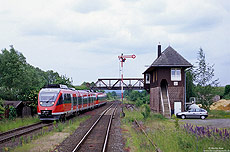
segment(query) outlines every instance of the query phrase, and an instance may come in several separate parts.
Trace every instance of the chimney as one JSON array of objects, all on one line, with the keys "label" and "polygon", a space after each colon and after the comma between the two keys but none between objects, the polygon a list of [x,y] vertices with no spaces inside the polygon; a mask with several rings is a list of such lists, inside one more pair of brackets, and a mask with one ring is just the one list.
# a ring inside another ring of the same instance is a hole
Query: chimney
[{"label": "chimney", "polygon": [[161,44],[159,42],[158,47],[158,59],[161,54]]}]

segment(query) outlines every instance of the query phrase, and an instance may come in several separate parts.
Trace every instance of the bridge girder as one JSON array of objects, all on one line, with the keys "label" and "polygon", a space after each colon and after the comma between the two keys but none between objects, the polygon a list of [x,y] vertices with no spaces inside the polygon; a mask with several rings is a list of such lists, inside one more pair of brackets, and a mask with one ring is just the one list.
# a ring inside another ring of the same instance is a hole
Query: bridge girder
[{"label": "bridge girder", "polygon": [[[120,78],[101,78],[93,85],[95,86],[91,86],[91,89],[94,90],[120,90],[121,88],[122,79]],[[123,78],[123,88],[126,90],[143,90],[144,88],[144,79],[142,78]]]}]

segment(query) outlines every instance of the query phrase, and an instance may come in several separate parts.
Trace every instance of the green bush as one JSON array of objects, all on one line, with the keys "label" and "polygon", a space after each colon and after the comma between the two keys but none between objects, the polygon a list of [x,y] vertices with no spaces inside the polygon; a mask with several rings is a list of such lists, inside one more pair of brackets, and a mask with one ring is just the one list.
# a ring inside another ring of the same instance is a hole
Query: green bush
[{"label": "green bush", "polygon": [[152,114],[151,117],[152,119],[165,120],[167,119],[161,114],[157,113],[154,114]]},{"label": "green bush", "polygon": [[9,118],[10,120],[14,120],[17,116],[16,109],[12,106],[10,106],[9,109]]},{"label": "green bush", "polygon": [[3,100],[0,99],[0,119],[4,118],[5,108],[3,106]]},{"label": "green bush", "polygon": [[0,105],[0,119],[4,118],[5,108]]},{"label": "green bush", "polygon": [[142,106],[144,107],[144,111],[141,112],[141,113],[144,117],[144,119],[148,118],[150,115],[150,110],[151,112],[149,105],[145,104]]},{"label": "green bush", "polygon": [[224,99],[229,100],[230,100],[230,93],[226,95],[225,94]]},{"label": "green bush", "polygon": [[224,93],[225,95],[230,94],[230,85],[227,85],[226,84]]},{"label": "green bush", "polygon": [[211,110],[209,113],[209,117],[207,118],[230,118],[230,112],[229,112],[222,110]]},{"label": "green bush", "polygon": [[225,87],[224,94],[224,99],[225,99],[229,100],[230,98],[230,85],[226,85]]},{"label": "green bush", "polygon": [[138,107],[141,107],[139,106],[143,105],[143,99],[142,101],[139,97],[136,101],[135,105]]},{"label": "green bush", "polygon": [[179,126],[180,128],[179,123],[179,119],[177,118],[176,117],[174,122],[176,130],[179,130]]}]

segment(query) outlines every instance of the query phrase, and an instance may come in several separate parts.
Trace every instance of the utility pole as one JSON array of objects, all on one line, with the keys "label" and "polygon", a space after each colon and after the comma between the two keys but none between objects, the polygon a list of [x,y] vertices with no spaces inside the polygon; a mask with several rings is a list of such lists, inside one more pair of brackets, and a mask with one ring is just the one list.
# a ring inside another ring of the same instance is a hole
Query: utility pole
[{"label": "utility pole", "polygon": [[[134,55],[123,55],[123,52],[120,57],[119,55],[118,57],[121,63],[121,89],[122,103],[123,104],[123,63],[127,60],[125,59],[130,58],[135,59],[136,57],[136,55],[132,54]],[[123,106],[122,107],[122,115],[125,116],[124,112],[123,111]]]}]

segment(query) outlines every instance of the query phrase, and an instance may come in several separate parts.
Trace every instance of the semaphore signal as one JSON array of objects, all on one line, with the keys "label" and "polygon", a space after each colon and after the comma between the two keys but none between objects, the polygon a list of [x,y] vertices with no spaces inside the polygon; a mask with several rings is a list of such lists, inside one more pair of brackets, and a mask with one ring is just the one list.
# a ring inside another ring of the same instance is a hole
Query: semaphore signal
[{"label": "semaphore signal", "polygon": [[[127,60],[125,59],[130,58],[135,59],[136,57],[136,55],[132,54],[134,55],[123,55],[123,53],[119,56],[118,57],[121,63],[121,90],[122,102],[123,104],[123,63]],[[122,107],[122,111],[123,113],[123,109]]]}]

